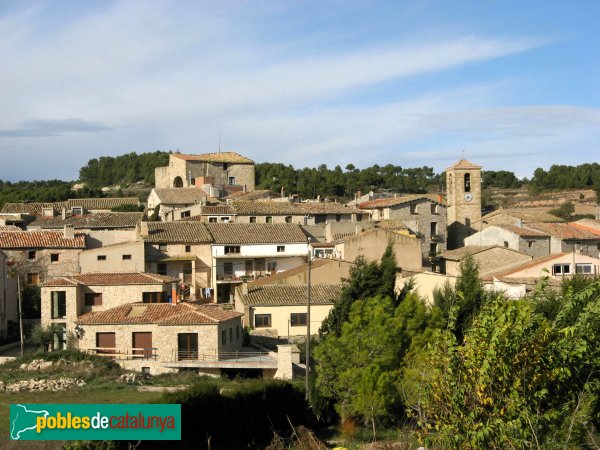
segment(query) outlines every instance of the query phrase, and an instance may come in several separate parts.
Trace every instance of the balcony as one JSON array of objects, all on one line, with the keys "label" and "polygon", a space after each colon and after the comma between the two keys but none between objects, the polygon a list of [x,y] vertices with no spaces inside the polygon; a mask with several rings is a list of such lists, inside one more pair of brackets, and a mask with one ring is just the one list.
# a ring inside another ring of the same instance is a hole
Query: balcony
[{"label": "balcony", "polygon": [[158,356],[157,348],[141,348],[121,349],[105,347],[92,347],[94,348],[85,349],[84,351],[98,356],[105,357],[115,360],[157,360]]},{"label": "balcony", "polygon": [[431,241],[434,242],[444,242],[445,238],[443,235],[437,234],[435,234],[431,236]]},{"label": "balcony", "polygon": [[234,283],[238,282],[240,283],[245,281],[249,281],[265,277],[273,275],[271,271],[265,271],[263,272],[255,272],[250,274],[244,275],[233,274],[217,273],[217,281],[230,282]]}]

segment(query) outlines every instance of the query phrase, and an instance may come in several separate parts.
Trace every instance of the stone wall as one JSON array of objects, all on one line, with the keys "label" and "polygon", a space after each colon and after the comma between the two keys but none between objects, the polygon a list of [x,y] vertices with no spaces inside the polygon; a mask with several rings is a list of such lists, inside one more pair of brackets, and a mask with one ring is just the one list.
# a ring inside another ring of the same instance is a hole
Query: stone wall
[{"label": "stone wall", "polygon": [[550,254],[550,243],[548,238],[538,238],[529,237],[525,238],[519,238],[519,246],[518,250],[534,257],[542,257]]}]

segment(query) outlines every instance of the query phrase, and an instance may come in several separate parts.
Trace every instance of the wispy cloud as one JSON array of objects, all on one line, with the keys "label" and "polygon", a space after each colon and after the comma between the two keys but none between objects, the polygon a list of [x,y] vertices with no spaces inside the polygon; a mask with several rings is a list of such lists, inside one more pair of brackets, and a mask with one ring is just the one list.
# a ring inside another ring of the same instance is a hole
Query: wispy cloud
[{"label": "wispy cloud", "polygon": [[0,137],[32,138],[56,136],[60,136],[70,133],[94,133],[107,131],[112,128],[100,122],[96,122],[79,119],[73,119],[53,120],[47,119],[45,120],[32,120],[24,122],[21,127],[13,129],[0,130]]}]

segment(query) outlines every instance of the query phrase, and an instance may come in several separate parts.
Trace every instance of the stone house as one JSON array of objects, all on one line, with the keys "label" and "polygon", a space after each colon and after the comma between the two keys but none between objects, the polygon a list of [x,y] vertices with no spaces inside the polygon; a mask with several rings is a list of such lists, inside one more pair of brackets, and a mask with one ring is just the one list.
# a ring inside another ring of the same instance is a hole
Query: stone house
[{"label": "stone house", "polygon": [[64,218],[82,216],[89,214],[104,213],[111,212],[113,208],[128,206],[138,207],[140,204],[138,197],[117,197],[113,198],[92,198],[70,199],[62,202],[42,203],[38,202],[16,203],[6,203],[0,212],[11,214],[23,214],[34,217],[54,218],[59,217]]},{"label": "stone house", "polygon": [[57,334],[55,341],[55,348],[66,348],[67,336],[76,332],[75,328],[78,317],[86,313],[106,310],[131,303],[168,303],[177,297],[177,279],[155,274],[139,273],[91,273],[81,275],[60,277],[52,279],[41,284],[41,323],[43,327],[56,324],[64,331]]},{"label": "stone house", "polygon": [[[77,343],[80,350],[87,351],[114,358],[126,369],[156,374],[177,371],[173,366],[180,362],[191,362],[213,358],[217,360],[241,349],[243,345],[244,333],[241,319],[242,314],[232,310],[223,310],[215,305],[200,305],[187,303],[163,304],[134,303],[119,306],[104,310],[85,313],[76,320],[78,335]],[[219,369],[200,369],[200,373],[215,374]]]},{"label": "stone house", "polygon": [[533,256],[511,249],[496,245],[488,246],[467,246],[445,252],[440,255],[441,263],[441,272],[448,275],[455,276],[460,276],[460,264],[469,254],[472,258],[478,267],[480,277],[495,272],[501,269],[508,269],[509,267],[518,266],[533,259]]},{"label": "stone house", "polygon": [[194,186],[201,188],[212,196],[221,197],[225,195],[215,195],[209,191],[211,186],[217,187],[222,193],[238,191],[253,191],[255,186],[255,173],[253,161],[235,152],[210,153],[194,155],[177,153],[169,154],[169,165],[165,167],[156,167],[155,172],[155,188],[180,188]]},{"label": "stone house", "polygon": [[560,280],[565,277],[569,277],[575,275],[597,276],[600,272],[600,259],[582,254],[570,252],[566,253],[553,254],[538,258],[519,266],[489,274],[488,277],[503,281],[512,281],[512,282],[530,279],[538,280],[541,277],[547,276],[551,279]]},{"label": "stone house", "polygon": [[550,253],[574,252],[583,254],[594,257],[600,257],[600,231],[577,223],[533,223],[528,227],[550,235]]},{"label": "stone house", "polygon": [[145,249],[143,239],[136,240],[104,246],[99,248],[90,249],[82,251],[79,255],[80,272],[83,274],[87,273],[102,272],[145,272]]},{"label": "stone house", "polygon": [[13,258],[15,270],[30,284],[37,284],[45,280],[60,276],[74,275],[80,273],[79,255],[86,247],[86,236],[81,233],[75,233],[72,227],[65,227],[64,231],[16,231],[0,232],[0,247],[8,257]]},{"label": "stone house", "polygon": [[214,240],[211,247],[212,261],[212,280],[216,280],[215,302],[233,302],[234,288],[245,280],[251,280],[296,267],[306,262],[309,248],[307,238],[299,225],[291,224],[284,224],[234,223],[230,224],[216,223],[209,223],[205,225]]},{"label": "stone house", "polygon": [[18,319],[17,312],[18,312],[17,293],[17,284],[15,278],[9,278],[9,268],[7,263],[8,259],[7,255],[2,251],[0,251],[0,337],[6,339],[10,321],[16,324]]},{"label": "stone house", "polygon": [[368,220],[370,216],[369,212],[354,207],[332,202],[307,202],[297,203],[286,201],[263,200],[265,201],[231,201],[225,204],[210,206],[204,206],[197,211],[191,210],[191,218],[181,220],[191,220],[212,223],[230,222],[239,223],[290,223],[304,225],[324,224],[330,222],[360,222]]},{"label": "stone house", "polygon": [[379,261],[383,255],[388,244],[391,242],[398,266],[403,270],[409,270],[416,271],[421,270],[422,266],[421,240],[417,238],[395,230],[376,228],[370,228],[358,234],[353,233],[342,237],[334,241],[335,250],[334,251],[337,258],[347,261],[354,261],[358,256],[362,256],[371,261]]},{"label": "stone house", "polygon": [[176,188],[154,188],[150,193],[147,200],[147,211],[148,215],[153,214],[157,206],[159,207],[158,216],[161,221],[171,221],[183,219],[200,214],[195,210],[209,200],[208,194],[200,188],[193,186],[194,187]]},{"label": "stone house", "polygon": [[447,221],[446,206],[442,203],[441,199],[435,200],[423,195],[411,195],[401,197],[377,199],[359,204],[359,208],[370,210],[372,214],[372,220],[379,221],[389,220],[400,221],[413,233],[421,238],[422,265],[429,267],[431,263],[431,258],[446,250],[447,236]]},{"label": "stone house", "polygon": [[519,251],[535,258],[547,255],[551,252],[550,237],[547,233],[534,229],[529,226],[525,226],[521,227],[512,225],[491,225],[476,233],[464,239],[465,246],[491,246],[495,245]]},{"label": "stone house", "polygon": [[86,233],[86,247],[89,249],[135,240],[137,235],[137,230],[138,224],[143,220],[144,212],[107,212],[87,213],[79,216],[55,217],[37,217],[27,225],[27,230],[62,230],[66,226],[71,227],[79,232]]},{"label": "stone house", "polygon": [[[282,337],[307,336],[307,303],[308,289],[307,285],[261,285],[253,286],[249,284],[236,287],[236,299],[235,306],[236,310],[244,315],[244,325],[272,337]],[[329,312],[340,296],[342,284],[311,284],[311,315],[310,319],[311,335],[316,335]]]},{"label": "stone house", "polygon": [[214,288],[214,282],[212,264],[211,246],[213,239],[205,224],[197,222],[142,222],[140,228],[140,236],[145,242],[145,253],[146,271],[177,278],[184,287],[183,292],[184,298],[209,302],[213,301],[212,290],[208,296],[206,288]]}]

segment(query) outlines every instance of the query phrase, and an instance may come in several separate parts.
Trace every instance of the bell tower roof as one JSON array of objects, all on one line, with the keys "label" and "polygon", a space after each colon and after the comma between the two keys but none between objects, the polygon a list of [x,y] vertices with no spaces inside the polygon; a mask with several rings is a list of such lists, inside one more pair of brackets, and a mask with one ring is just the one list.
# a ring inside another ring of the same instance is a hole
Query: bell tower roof
[{"label": "bell tower roof", "polygon": [[451,166],[446,169],[446,171],[454,169],[480,169],[483,167],[482,166],[477,165],[463,158],[461,158],[461,159]]}]

